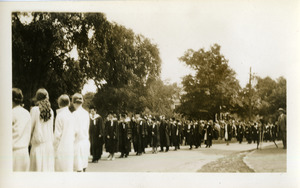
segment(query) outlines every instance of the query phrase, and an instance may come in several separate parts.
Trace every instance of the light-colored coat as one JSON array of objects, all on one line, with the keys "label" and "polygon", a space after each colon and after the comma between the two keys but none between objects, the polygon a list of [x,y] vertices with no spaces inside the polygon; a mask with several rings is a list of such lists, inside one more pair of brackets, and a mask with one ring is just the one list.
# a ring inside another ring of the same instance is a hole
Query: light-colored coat
[{"label": "light-colored coat", "polygon": [[57,110],[57,114],[55,122],[54,142],[55,158],[55,171],[67,171],[71,172],[73,171],[74,151],[74,141],[75,139],[74,126],[72,113],[69,110],[67,106],[63,108]]},{"label": "light-colored coat", "polygon": [[12,128],[13,150],[13,170],[16,171],[28,171],[29,169],[30,162],[28,150],[28,146],[30,141],[31,131],[31,120],[29,112],[22,107],[21,106],[17,106],[12,109]]},{"label": "light-colored coat", "polygon": [[89,124],[90,120],[89,117],[89,113],[80,106],[77,110],[73,112],[74,126],[75,132],[74,153],[74,170],[77,171],[81,171],[88,166],[88,160],[90,153],[89,129]]}]

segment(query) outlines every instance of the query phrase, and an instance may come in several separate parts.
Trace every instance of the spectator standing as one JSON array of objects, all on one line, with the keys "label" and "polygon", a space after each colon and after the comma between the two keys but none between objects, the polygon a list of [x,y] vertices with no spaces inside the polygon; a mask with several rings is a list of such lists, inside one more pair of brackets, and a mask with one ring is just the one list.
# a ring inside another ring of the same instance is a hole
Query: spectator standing
[{"label": "spectator standing", "polygon": [[284,110],[282,108],[278,108],[280,109],[278,110],[280,115],[279,114],[278,121],[278,131],[282,140],[283,144],[283,149],[286,149],[287,148],[286,141],[287,131],[286,116],[284,113]]},{"label": "spectator standing", "polygon": [[54,142],[53,130],[54,114],[49,101],[49,96],[47,90],[43,88],[37,90],[35,97],[36,104],[37,106],[32,107],[30,112],[31,116],[32,134],[31,140],[30,163],[30,171],[54,171],[54,155],[53,140]]},{"label": "spectator standing", "polygon": [[72,101],[75,111],[72,113],[74,121],[75,138],[74,147],[74,170],[78,172],[85,172],[87,167],[88,167],[88,160],[90,153],[89,129],[89,125],[90,121],[89,114],[82,106],[83,102],[83,98],[81,94],[77,93],[75,93],[72,98]]},{"label": "spectator standing", "polygon": [[58,99],[58,104],[59,108],[57,111],[57,115],[55,121],[54,141],[55,161],[55,171],[66,171],[71,172],[73,171],[74,151],[74,139],[75,141],[74,125],[72,113],[71,113],[69,109],[70,101],[68,95],[63,94],[65,95],[61,95]]},{"label": "spectator standing", "polygon": [[21,106],[21,105],[23,101],[23,95],[21,90],[17,88],[13,88],[12,91],[12,101],[13,105],[12,112],[12,132],[13,154],[13,171],[27,171],[29,170],[30,162],[28,148],[30,140],[31,132],[31,120],[29,112]]}]

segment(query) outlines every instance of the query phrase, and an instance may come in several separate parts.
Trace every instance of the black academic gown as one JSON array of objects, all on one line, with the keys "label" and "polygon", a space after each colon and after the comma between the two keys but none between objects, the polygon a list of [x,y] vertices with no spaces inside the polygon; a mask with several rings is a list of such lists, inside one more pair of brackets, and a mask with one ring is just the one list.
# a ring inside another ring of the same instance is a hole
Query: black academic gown
[{"label": "black academic gown", "polygon": [[96,161],[100,159],[103,152],[104,136],[104,129],[103,120],[101,116],[96,117],[98,118],[90,118],[90,124],[89,133],[91,146],[90,148],[91,154],[93,157],[92,161]]},{"label": "black academic gown", "polygon": [[152,123],[151,127],[150,125],[151,137],[151,143],[152,147],[158,147],[159,143],[159,127],[157,123]]},{"label": "black academic gown", "polygon": [[180,130],[178,124],[179,123],[171,123],[171,131],[172,143],[176,150],[177,149],[179,148],[180,138]]},{"label": "black academic gown", "polygon": [[167,151],[169,148],[170,143],[169,136],[169,127],[166,121],[164,120],[162,120],[160,124],[159,130],[160,132],[160,142],[161,150],[163,150],[163,146],[164,148],[165,146]]},{"label": "black academic gown", "polygon": [[242,125],[238,125],[240,126],[237,126],[237,140],[240,142],[238,143],[242,143],[244,133],[244,129]]},{"label": "black academic gown", "polygon": [[116,152],[118,152],[118,140],[119,136],[118,131],[118,121],[116,120],[110,120],[106,122],[105,127],[106,143],[106,151],[112,154]]},{"label": "black academic gown", "polygon": [[120,122],[119,123],[119,151],[120,151],[122,156],[124,155],[128,155],[131,150],[131,139],[132,135],[131,132],[130,123],[128,122],[122,121]]}]

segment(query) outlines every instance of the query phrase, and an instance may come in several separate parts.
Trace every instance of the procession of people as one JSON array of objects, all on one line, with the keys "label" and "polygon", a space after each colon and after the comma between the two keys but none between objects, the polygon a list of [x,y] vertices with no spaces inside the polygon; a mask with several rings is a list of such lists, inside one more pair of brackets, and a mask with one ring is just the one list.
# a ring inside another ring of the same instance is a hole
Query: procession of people
[{"label": "procession of people", "polygon": [[[12,124],[13,138],[13,171],[68,171],[85,172],[88,167],[89,157],[92,156],[92,163],[98,163],[102,156],[104,147],[109,156],[105,160],[115,160],[116,157],[123,158],[127,158],[132,151],[138,156],[146,154],[146,148],[151,148],[154,155],[160,152],[167,152],[171,149],[175,151],[180,150],[181,145],[188,145],[190,150],[199,148],[204,144],[206,149],[212,147],[213,140],[224,140],[228,145],[233,139],[241,144],[245,139],[248,144],[255,143],[257,144],[263,141],[273,141],[282,139],[284,148],[286,150],[286,116],[282,107],[279,110],[280,115],[277,122],[270,122],[266,123],[239,121],[230,118],[218,120],[177,119],[174,117],[167,117],[163,115],[158,116],[136,112],[130,115],[126,112],[119,114],[110,111],[106,117],[102,117],[98,114],[95,106],[89,106],[89,112],[82,107],[83,102],[84,103],[82,94],[76,93],[70,99],[68,95],[64,94],[57,99],[59,108],[56,112],[56,118],[51,106],[47,90],[42,88],[38,89],[34,98],[36,104],[31,108],[30,113],[22,107],[23,97],[22,91],[17,88],[12,88],[13,116]],[[75,110],[70,112],[70,104]]]}]

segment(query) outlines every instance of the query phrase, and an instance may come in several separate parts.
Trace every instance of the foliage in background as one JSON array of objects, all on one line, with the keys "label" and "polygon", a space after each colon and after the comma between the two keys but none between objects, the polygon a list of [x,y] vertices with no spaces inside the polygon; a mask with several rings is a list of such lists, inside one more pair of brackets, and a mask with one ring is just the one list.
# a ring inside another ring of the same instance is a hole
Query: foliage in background
[{"label": "foliage in background", "polygon": [[[31,98],[34,97],[36,90],[41,87],[46,88],[49,93],[51,103],[54,109],[58,107],[56,101],[60,94],[67,94],[71,95],[76,92],[80,92],[86,78],[85,74],[82,70],[83,65],[70,56],[71,52],[76,45],[80,45],[79,35],[85,35],[84,31],[79,26],[81,23],[83,14],[77,13],[68,13],[64,14],[58,13],[46,13],[35,12],[30,14],[28,13],[12,12],[12,63],[13,87],[17,87],[23,90],[25,101],[25,107],[29,108],[31,104]],[[29,22],[22,21],[23,18],[31,19]]]},{"label": "foliage in background", "polygon": [[[115,113],[120,113],[126,111],[137,111],[141,112],[145,110],[146,106],[148,88],[151,83],[159,79],[161,68],[161,61],[158,48],[147,38],[141,35],[137,35],[133,31],[115,23],[109,22],[103,13],[57,13],[39,12],[29,13],[13,12],[12,17],[13,86],[22,89],[25,99],[25,107],[29,109],[32,98],[38,88],[42,87],[48,90],[52,107],[57,108],[56,100],[61,94],[65,93],[71,96],[76,92],[80,92],[88,79],[93,79],[99,91],[92,97],[92,101],[98,110],[103,114],[112,111]],[[84,107],[89,107],[86,103]]]},{"label": "foliage in background", "polygon": [[[286,109],[286,81],[283,77],[273,80],[269,77],[263,78],[255,77],[256,82],[249,93],[249,85],[242,89],[235,77],[235,72],[228,66],[228,61],[220,52],[220,46],[215,44],[208,50],[200,49],[196,51],[190,49],[179,59],[197,72],[195,75],[187,75],[182,82],[185,93],[180,97],[181,89],[176,84],[170,85],[164,84],[160,78],[161,66],[161,61],[158,47],[147,38],[119,24],[109,22],[103,13],[60,13],[38,12],[28,13],[12,12],[12,76],[13,86],[23,90],[25,107],[29,109],[37,89],[42,87],[48,90],[53,110],[57,108],[57,99],[62,93],[70,96],[76,92],[80,93],[87,80],[92,79],[98,88],[96,93],[87,93],[84,97],[85,102],[84,106],[87,110],[92,103],[103,117],[109,112],[118,113],[129,112],[127,113],[144,112],[155,116],[163,114],[170,117],[174,114],[171,106],[176,98],[181,97],[181,105],[175,110],[181,115],[189,118],[212,119],[216,113],[228,112],[244,119],[249,117],[249,108],[252,107],[253,118],[260,118],[264,121],[275,121],[277,117],[277,111],[279,107]],[[251,100],[251,106],[249,102],[249,96]]]},{"label": "foliage in background", "polygon": [[202,49],[195,51],[191,49],[187,50],[180,60],[196,71],[195,75],[189,75],[185,76],[182,82],[186,94],[181,97],[181,105],[176,111],[190,118],[213,119],[215,114],[223,111],[228,112],[234,111],[240,103],[238,95],[240,88],[239,82],[235,79],[235,72],[228,66],[228,61],[220,52],[220,46],[216,44],[211,46],[210,50],[206,51]]}]

